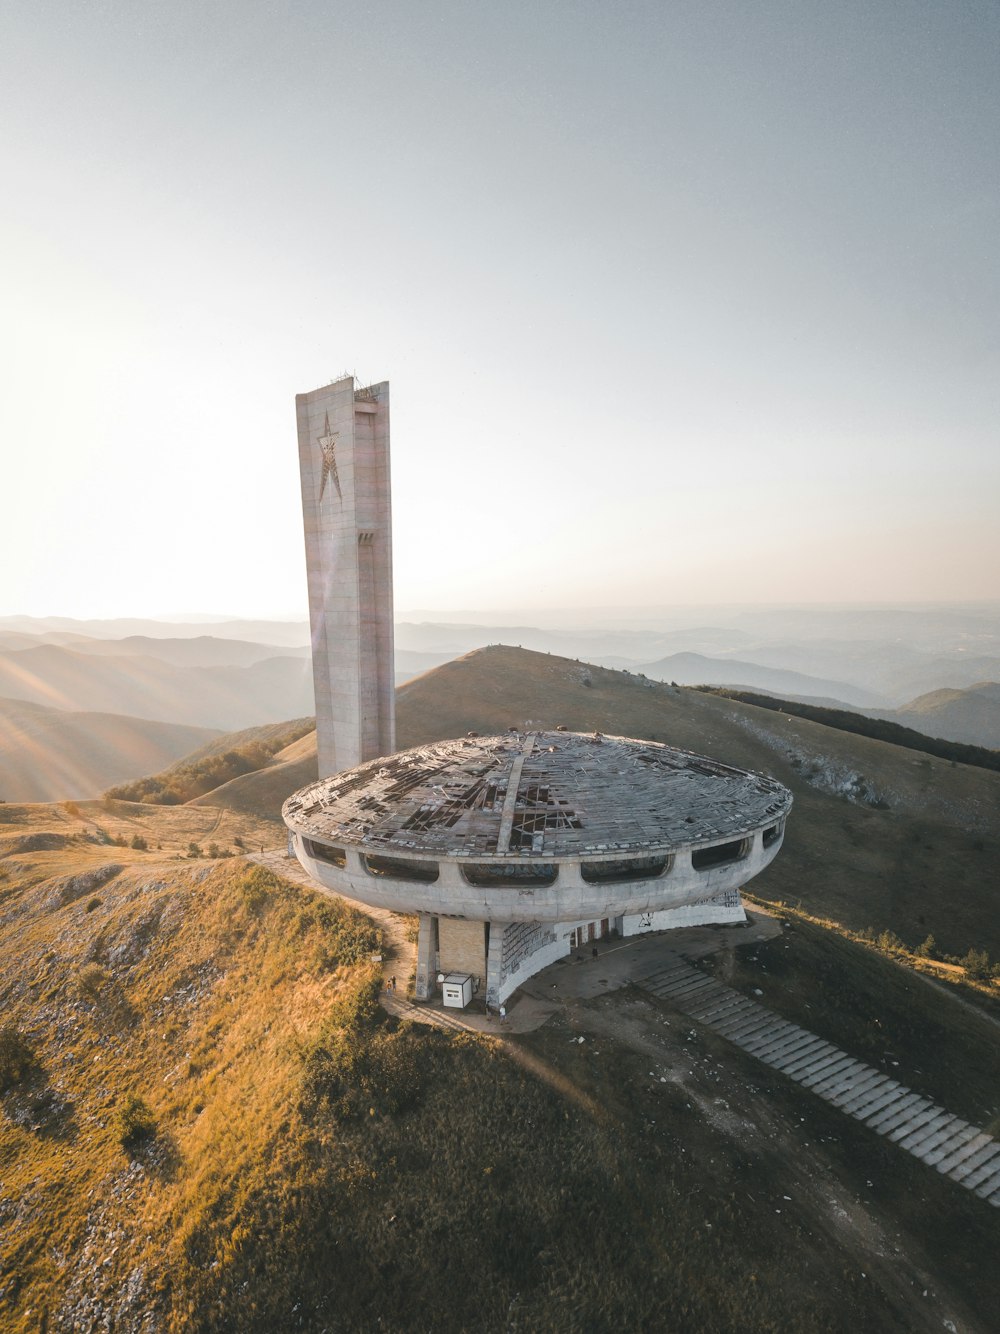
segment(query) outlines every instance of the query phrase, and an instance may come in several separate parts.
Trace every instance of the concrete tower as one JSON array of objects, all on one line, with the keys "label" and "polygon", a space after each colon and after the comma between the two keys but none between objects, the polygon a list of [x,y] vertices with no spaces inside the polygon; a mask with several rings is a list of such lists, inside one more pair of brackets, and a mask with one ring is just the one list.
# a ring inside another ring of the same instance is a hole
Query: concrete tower
[{"label": "concrete tower", "polygon": [[358,389],[352,376],[296,399],[317,713],[319,780],[289,797],[282,807],[293,853],[314,880],[338,895],[420,916],[414,994],[424,1001],[435,995],[439,973],[480,988],[489,1004],[498,1006],[539,969],[612,933],[623,936],[681,926],[745,921],[739,887],[769,864],[780,848],[793,797],[778,782],[653,742],[557,731],[462,738],[395,753],[389,458],[388,383]]},{"label": "concrete tower", "polygon": [[296,398],[296,405],[315,691],[319,777],[324,778],[395,750],[395,717],[388,382],[357,389],[351,376]]}]

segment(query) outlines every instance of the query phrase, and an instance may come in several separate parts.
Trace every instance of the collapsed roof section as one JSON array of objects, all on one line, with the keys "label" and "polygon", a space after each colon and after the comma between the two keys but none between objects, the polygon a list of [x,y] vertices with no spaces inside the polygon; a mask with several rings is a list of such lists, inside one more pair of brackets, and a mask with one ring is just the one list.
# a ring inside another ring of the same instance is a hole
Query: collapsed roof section
[{"label": "collapsed roof section", "polygon": [[791,806],[791,794],[777,781],[655,742],[560,731],[543,731],[483,738],[469,737],[412,748],[318,781],[288,799],[282,815],[296,832],[325,841],[421,855],[484,858],[525,855],[576,859],[616,852],[639,853],[727,839],[782,820]]}]

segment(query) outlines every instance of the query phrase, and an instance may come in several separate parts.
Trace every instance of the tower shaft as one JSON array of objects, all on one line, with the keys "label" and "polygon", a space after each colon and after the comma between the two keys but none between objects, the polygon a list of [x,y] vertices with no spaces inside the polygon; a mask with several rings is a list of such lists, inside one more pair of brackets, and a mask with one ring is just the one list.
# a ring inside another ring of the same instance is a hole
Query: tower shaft
[{"label": "tower shaft", "polygon": [[357,389],[351,376],[296,398],[296,404],[317,724],[319,778],[395,751],[395,716],[388,382]]}]

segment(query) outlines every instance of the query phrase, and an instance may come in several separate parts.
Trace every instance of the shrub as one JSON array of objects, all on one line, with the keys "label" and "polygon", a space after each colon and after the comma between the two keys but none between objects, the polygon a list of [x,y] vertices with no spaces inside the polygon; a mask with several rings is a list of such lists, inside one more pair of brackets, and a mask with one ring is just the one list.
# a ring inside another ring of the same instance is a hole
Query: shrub
[{"label": "shrub", "polygon": [[325,1105],[337,1120],[361,1119],[377,1115],[393,1116],[416,1104],[424,1091],[420,1055],[427,1036],[415,1032],[412,1025],[393,1027],[379,1004],[380,980],[374,974],[336,1000],[320,1038],[306,1055],[304,1090],[307,1107]]},{"label": "shrub", "polygon": [[280,889],[280,883],[272,872],[263,867],[254,866],[247,869],[239,879],[239,887],[247,907],[254,914],[260,913],[269,902],[276,890]]},{"label": "shrub", "polygon": [[77,980],[77,985],[81,995],[93,1001],[98,1001],[110,982],[111,977],[107,970],[99,964],[92,962],[81,967]]},{"label": "shrub", "polygon": [[130,845],[133,849],[145,851],[148,850],[148,844],[146,839],[142,836],[138,834],[134,834],[131,840]]},{"label": "shrub", "polygon": [[188,845],[187,857],[192,858],[200,858],[202,855],[202,851],[199,845],[192,840]]},{"label": "shrub", "polygon": [[882,954],[892,956],[907,952],[907,948],[904,942],[891,930],[884,930],[878,933],[869,927],[859,933],[861,939]]},{"label": "shrub", "polygon": [[[849,733],[870,737],[948,760],[994,770],[1000,769],[1000,751],[930,737],[916,730],[885,720],[870,719],[854,712],[796,702],[754,692],[726,687],[702,685],[694,688],[701,692],[738,701],[781,713],[806,719]],[[929,760],[918,761],[925,767],[929,766]]]},{"label": "shrub", "polygon": [[143,1099],[135,1094],[129,1094],[115,1115],[121,1144],[126,1148],[133,1148],[142,1142],[151,1138],[156,1134],[156,1122],[152,1112]]},{"label": "shrub", "polygon": [[320,906],[317,912],[317,920],[323,932],[324,946],[324,967],[333,967],[343,964],[355,964],[363,962],[381,949],[383,941],[382,932],[371,919],[356,910],[331,902]]},{"label": "shrub", "polygon": [[115,799],[165,805],[181,804],[206,793],[237,777],[263,768],[279,750],[299,739],[314,727],[314,719],[300,719],[285,725],[264,729],[265,736],[194,762],[180,762],[157,774],[111,788],[105,793],[105,803]]},{"label": "shrub", "polygon": [[988,951],[971,948],[959,961],[966,971],[967,976],[975,980],[990,981],[992,977],[992,971]]},{"label": "shrub", "polygon": [[928,935],[922,944],[918,946],[914,953],[916,957],[933,959],[937,957],[937,948],[935,938],[932,933]]},{"label": "shrub", "polygon": [[24,1081],[36,1069],[37,1062],[31,1047],[15,1025],[8,1023],[0,1027],[0,1093]]},{"label": "shrub", "polygon": [[102,902],[100,898],[95,896],[88,901],[86,905],[85,911],[89,913],[94,911],[101,906]]}]

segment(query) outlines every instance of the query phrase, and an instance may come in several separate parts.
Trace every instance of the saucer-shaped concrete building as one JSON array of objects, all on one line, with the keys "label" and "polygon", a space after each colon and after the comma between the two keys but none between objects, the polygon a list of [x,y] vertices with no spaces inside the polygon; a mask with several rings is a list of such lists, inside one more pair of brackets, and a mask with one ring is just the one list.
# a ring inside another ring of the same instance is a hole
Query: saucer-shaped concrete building
[{"label": "saucer-shaped concrete building", "polygon": [[443,741],[377,759],[316,782],[289,798],[282,811],[299,861],[314,878],[337,894],[421,917],[416,984],[418,998],[431,995],[438,973],[471,975],[495,1005],[540,968],[611,932],[624,936],[686,924],[744,920],[738,889],[770,862],[780,848],[792,795],[776,781],[657,743],[560,730]]},{"label": "saucer-shaped concrete building", "polygon": [[444,741],[395,754],[388,382],[360,387],[350,375],[296,399],[317,724],[318,781],[290,797],[283,808],[292,853],[326,889],[366,903],[420,916],[415,995],[428,1000],[443,973],[471,981],[497,1006],[535,971],[602,936],[745,919],[738,889],[770,862],[780,848],[792,796],[777,782],[656,743],[556,730]]}]

